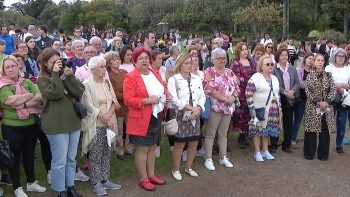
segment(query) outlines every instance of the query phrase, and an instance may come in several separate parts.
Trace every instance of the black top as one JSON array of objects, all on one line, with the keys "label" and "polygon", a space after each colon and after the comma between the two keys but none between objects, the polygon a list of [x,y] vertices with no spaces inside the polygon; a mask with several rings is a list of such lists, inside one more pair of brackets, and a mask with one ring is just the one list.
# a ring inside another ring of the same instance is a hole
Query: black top
[{"label": "black top", "polygon": [[25,62],[26,72],[24,73],[32,74],[30,75],[34,76],[34,73],[31,67],[30,66],[29,61],[28,63],[28,58]]},{"label": "black top", "polygon": [[[305,89],[300,89],[300,98],[304,100],[308,99],[307,98],[306,94]],[[304,72],[303,81],[306,81],[307,75],[311,72],[309,72],[304,69]]]}]

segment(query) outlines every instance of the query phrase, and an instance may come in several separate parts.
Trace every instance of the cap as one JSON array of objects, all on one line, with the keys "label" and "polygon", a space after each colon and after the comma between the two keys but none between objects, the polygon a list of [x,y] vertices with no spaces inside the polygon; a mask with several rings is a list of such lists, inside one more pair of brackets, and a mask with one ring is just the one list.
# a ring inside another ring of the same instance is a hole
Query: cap
[{"label": "cap", "polygon": [[59,33],[63,34],[64,32],[63,28],[59,28],[58,31]]}]

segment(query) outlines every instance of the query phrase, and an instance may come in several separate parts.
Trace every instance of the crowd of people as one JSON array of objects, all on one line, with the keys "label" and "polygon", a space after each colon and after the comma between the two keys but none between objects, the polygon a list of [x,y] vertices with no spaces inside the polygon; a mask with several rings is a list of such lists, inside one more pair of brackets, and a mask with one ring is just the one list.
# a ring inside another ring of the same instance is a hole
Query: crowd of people
[{"label": "crowd of people", "polygon": [[[184,172],[193,178],[199,176],[192,166],[195,156],[204,157],[204,168],[215,171],[214,153],[219,155],[218,163],[228,168],[234,168],[227,155],[229,151],[227,135],[231,131],[239,133],[238,143],[241,150],[250,145],[249,138],[253,141],[254,151],[253,158],[258,162],[276,159],[273,155],[279,147],[279,137],[283,130],[282,152],[292,153],[292,148],[298,148],[297,136],[303,119],[305,136],[303,150],[305,159],[313,160],[317,152],[317,158],[323,161],[328,159],[330,147],[330,133],[336,129],[336,152],[343,154],[342,144],[350,143],[344,136],[348,109],[345,103],[350,85],[349,49],[340,49],[335,41],[320,38],[318,45],[307,47],[303,40],[296,49],[293,39],[283,40],[276,47],[268,32],[260,42],[255,42],[250,50],[245,38],[234,46],[234,56],[230,61],[228,54],[232,44],[229,36],[219,31],[207,42],[202,36],[190,34],[184,40],[177,29],[159,35],[152,31],[140,31],[126,35],[122,28],[115,31],[98,31],[92,23],[89,28],[78,25],[73,29],[71,38],[60,28],[49,36],[46,25],[25,27],[20,31],[13,25],[1,27],[0,46],[0,104],[2,111],[2,135],[4,140],[8,140],[14,156],[13,166],[7,169],[0,169],[1,183],[13,186],[15,197],[28,197],[20,183],[20,162],[24,167],[27,180],[26,191],[45,192],[46,188],[40,185],[35,176],[34,161],[35,147],[39,139],[48,182],[57,197],[80,197],[74,186],[74,181],[91,182],[93,191],[98,195],[106,195],[108,190],[118,190],[122,186],[111,181],[110,165],[112,152],[123,162],[133,157],[139,177],[139,185],[150,192],[156,189],[155,185],[163,185],[167,182],[155,174],[155,158],[160,156],[160,147],[162,123],[174,120],[179,128],[175,134],[167,136],[172,154],[173,167],[171,171],[174,179],[183,180],[180,167],[181,160],[186,162]],[[89,177],[79,169],[76,159],[79,142],[86,159],[83,167],[89,169]],[[81,108],[86,109],[86,114],[82,113]],[[206,111],[210,117],[202,116]],[[9,176],[2,173],[8,170]],[[181,53],[182,46],[186,52]]]}]

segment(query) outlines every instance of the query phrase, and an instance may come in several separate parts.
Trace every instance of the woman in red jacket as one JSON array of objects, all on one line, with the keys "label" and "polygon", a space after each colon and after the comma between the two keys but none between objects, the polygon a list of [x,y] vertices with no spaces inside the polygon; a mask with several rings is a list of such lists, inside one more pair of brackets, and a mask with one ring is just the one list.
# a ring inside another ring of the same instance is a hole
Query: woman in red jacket
[{"label": "woman in red jacket", "polygon": [[143,47],[140,47],[133,52],[132,59],[136,68],[125,76],[123,87],[124,103],[128,108],[129,111],[126,132],[130,137],[130,142],[135,145],[136,149],[135,156],[135,161],[136,167],[140,176],[140,180],[139,185],[145,189],[151,191],[155,190],[154,184],[162,185],[166,182],[154,174],[155,154],[155,148],[161,139],[161,121],[160,117],[165,105],[171,100],[167,90],[164,86],[160,75],[157,71],[149,67],[152,61],[151,54],[149,50]]}]

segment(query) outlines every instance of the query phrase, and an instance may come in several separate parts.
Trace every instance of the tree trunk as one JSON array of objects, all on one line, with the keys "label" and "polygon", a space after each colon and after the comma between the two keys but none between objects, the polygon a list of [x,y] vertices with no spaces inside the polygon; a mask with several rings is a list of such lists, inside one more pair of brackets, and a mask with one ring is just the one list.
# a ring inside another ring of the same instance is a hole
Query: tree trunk
[{"label": "tree trunk", "polygon": [[345,1],[344,12],[344,34],[347,35],[349,30],[348,17],[349,17],[348,12],[349,11],[348,8],[348,2],[347,0]]},{"label": "tree trunk", "polygon": [[284,20],[283,27],[283,36],[286,37],[287,35],[287,26],[288,20],[287,22],[288,18],[288,15],[287,17],[288,13],[288,3],[287,1],[289,0],[283,0],[283,17],[285,21]]}]

